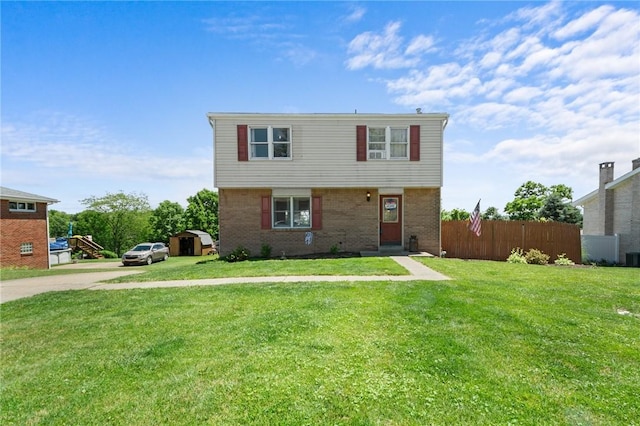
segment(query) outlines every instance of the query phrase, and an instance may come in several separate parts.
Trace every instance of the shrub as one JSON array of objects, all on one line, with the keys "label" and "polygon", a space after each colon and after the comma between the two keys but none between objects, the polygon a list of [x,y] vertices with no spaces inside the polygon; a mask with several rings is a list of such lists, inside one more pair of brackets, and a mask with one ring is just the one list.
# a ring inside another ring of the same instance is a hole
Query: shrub
[{"label": "shrub", "polygon": [[333,255],[337,255],[339,251],[339,248],[337,244],[333,244],[330,249],[330,253]]},{"label": "shrub", "polygon": [[563,254],[558,255],[556,260],[554,262],[555,265],[564,266],[570,266],[576,264],[570,259],[566,258],[566,253],[561,253]]},{"label": "shrub", "polygon": [[533,264],[544,265],[548,264],[549,257],[550,256],[537,249],[530,249],[525,255],[526,262],[529,264]]},{"label": "shrub", "polygon": [[249,250],[241,246],[239,246],[233,251],[228,255],[224,258],[228,262],[235,262],[244,261],[248,259],[250,255],[250,254]]},{"label": "shrub", "polygon": [[525,264],[528,262],[527,261],[523,253],[523,250],[518,247],[519,248],[516,248],[512,249],[511,253],[507,259],[507,263],[521,264]]},{"label": "shrub", "polygon": [[108,250],[103,250],[99,252],[106,258],[111,259],[119,258],[119,257],[115,252]]},{"label": "shrub", "polygon": [[271,247],[269,244],[262,244],[261,249],[261,257],[267,259],[271,257],[272,248]]}]

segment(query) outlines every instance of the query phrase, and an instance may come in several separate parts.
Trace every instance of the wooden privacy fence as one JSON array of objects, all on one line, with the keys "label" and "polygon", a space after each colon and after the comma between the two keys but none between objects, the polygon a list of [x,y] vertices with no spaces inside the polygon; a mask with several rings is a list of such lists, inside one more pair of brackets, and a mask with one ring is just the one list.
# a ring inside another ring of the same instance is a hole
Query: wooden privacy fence
[{"label": "wooden privacy fence", "polygon": [[520,247],[525,252],[532,248],[540,250],[550,256],[549,263],[553,263],[557,256],[563,253],[575,263],[581,263],[581,243],[579,226],[565,223],[551,222],[512,221],[490,221],[485,220],[481,222],[482,231],[479,238],[467,228],[469,221],[441,221],[441,232],[442,250],[446,251],[446,257],[505,261],[510,254],[512,249]]}]

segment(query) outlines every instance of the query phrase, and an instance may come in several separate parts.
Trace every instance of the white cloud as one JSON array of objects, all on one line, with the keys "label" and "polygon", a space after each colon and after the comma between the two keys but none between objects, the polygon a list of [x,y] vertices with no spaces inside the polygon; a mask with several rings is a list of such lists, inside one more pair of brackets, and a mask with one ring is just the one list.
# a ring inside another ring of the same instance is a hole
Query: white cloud
[{"label": "white cloud", "polygon": [[364,16],[366,12],[366,9],[360,5],[351,4],[349,14],[345,16],[342,20],[347,23],[352,23],[359,22]]},{"label": "white cloud", "polygon": [[352,39],[348,46],[348,53],[352,55],[347,61],[347,68],[353,70],[364,68],[370,66],[376,69],[383,69],[404,68],[418,65],[419,59],[415,54],[422,53],[429,42],[429,50],[432,46],[432,40],[425,36],[413,40],[415,44],[411,44],[407,50],[411,50],[408,54],[404,55],[402,48],[403,38],[398,35],[401,26],[401,22],[395,21],[386,25],[382,33],[368,32],[361,33]]},{"label": "white cloud", "polygon": [[270,15],[257,13],[249,15],[218,17],[203,20],[207,31],[219,34],[225,37],[242,40],[246,40],[253,45],[268,49],[278,55],[280,60],[286,60],[297,66],[303,66],[312,62],[319,56],[316,51],[304,43],[306,36],[295,31],[295,20],[292,16],[280,15],[275,18]]},{"label": "white cloud", "polygon": [[564,26],[560,28],[552,34],[556,38],[562,40],[590,30],[599,24],[602,20],[605,17],[613,10],[613,6],[602,6],[571,21]]},{"label": "white cloud", "polygon": [[405,54],[410,55],[414,55],[426,52],[429,52],[434,50],[435,41],[433,37],[429,36],[419,35],[413,39],[405,51]]},{"label": "white cloud", "polygon": [[[428,49],[408,48],[400,56],[402,40],[400,24],[388,26],[383,34],[365,33],[353,40],[352,53],[362,53],[371,43],[392,48],[386,51],[380,47],[370,51],[381,54],[378,61],[362,58],[353,69],[366,67],[383,68],[384,60],[399,64],[412,64],[404,75],[385,81],[387,89],[399,105],[442,111],[444,105],[452,117],[447,132],[458,135],[456,127],[477,134],[478,141],[445,145],[448,164],[488,164],[510,171],[515,179],[514,190],[520,180],[536,180],[557,185],[570,177],[575,179],[577,191],[590,191],[597,183],[593,175],[601,161],[616,161],[624,171],[631,159],[640,155],[640,27],[640,14],[635,10],[603,6],[592,8],[585,2],[577,13],[557,0],[540,6],[522,8],[497,22],[484,22],[478,36],[462,41],[447,55],[446,49],[438,50],[438,56]],[[425,41],[433,39],[423,34]]]},{"label": "white cloud", "polygon": [[32,115],[32,121],[16,123],[2,123],[2,156],[4,165],[10,166],[15,162],[26,162],[37,168],[47,168],[57,172],[63,164],[64,173],[80,180],[87,176],[112,180],[134,180],[142,182],[163,179],[186,178],[195,179],[210,175],[212,164],[211,157],[198,156],[195,160],[185,156],[184,161],[174,157],[158,157],[148,152],[142,157],[139,152],[132,152],[125,143],[112,137],[105,129],[86,119],[59,113],[40,113]]}]

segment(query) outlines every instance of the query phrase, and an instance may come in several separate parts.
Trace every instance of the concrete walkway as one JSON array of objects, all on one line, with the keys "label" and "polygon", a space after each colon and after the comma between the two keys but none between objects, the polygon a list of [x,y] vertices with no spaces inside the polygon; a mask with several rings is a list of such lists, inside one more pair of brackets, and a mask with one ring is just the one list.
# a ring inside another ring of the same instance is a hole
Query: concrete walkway
[{"label": "concrete walkway", "polygon": [[[391,276],[291,276],[257,277],[221,278],[209,279],[163,281],[149,282],[135,282],[108,284],[99,282],[123,276],[143,272],[145,269],[131,268],[122,268],[114,271],[85,273],[21,279],[0,282],[0,303],[32,296],[41,293],[52,291],[79,290],[85,289],[94,290],[116,290],[140,288],[158,288],[251,283],[284,283],[311,282],[404,281],[428,280],[433,281],[448,280],[448,277],[436,272],[408,256],[391,256],[391,258],[406,269],[411,275]],[[82,269],[81,265],[77,265],[76,269]],[[65,267],[70,269],[74,267],[70,265]]]}]

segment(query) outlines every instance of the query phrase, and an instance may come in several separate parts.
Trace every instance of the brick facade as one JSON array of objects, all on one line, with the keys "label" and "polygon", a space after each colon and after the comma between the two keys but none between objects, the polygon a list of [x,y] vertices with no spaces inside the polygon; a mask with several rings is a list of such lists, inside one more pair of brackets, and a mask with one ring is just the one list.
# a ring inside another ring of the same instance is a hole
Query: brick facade
[{"label": "brick facade", "polygon": [[[367,201],[366,196],[368,189],[358,188],[324,188],[311,190],[312,197],[322,197],[322,229],[317,230],[303,229],[261,229],[261,197],[271,195],[271,189],[219,189],[219,202],[220,255],[224,256],[240,246],[249,250],[252,256],[260,256],[262,244],[271,246],[271,256],[329,253],[334,246],[345,252],[373,251],[378,250],[379,239],[378,204],[378,194],[376,190],[371,190],[371,201]],[[405,189],[403,198],[404,206],[404,246],[408,247],[410,235],[418,236],[420,249],[435,253],[440,252],[440,188],[422,188],[420,189]],[[312,232],[313,238],[311,244],[307,245],[304,240],[307,232]]]},{"label": "brick facade", "polygon": [[[19,212],[9,211],[9,200],[0,200],[0,266],[5,267],[12,266],[45,269],[49,267],[49,245],[47,223],[47,203],[36,203],[36,212]],[[32,243],[33,254],[20,254],[21,243]]]},{"label": "brick facade", "polygon": [[440,188],[420,188],[418,189],[405,189],[404,193],[405,207],[404,221],[405,229],[404,237],[405,247],[409,246],[409,238],[413,235],[417,236],[420,251],[425,251],[435,255],[439,255],[441,248],[440,209],[440,198],[441,192]]}]

